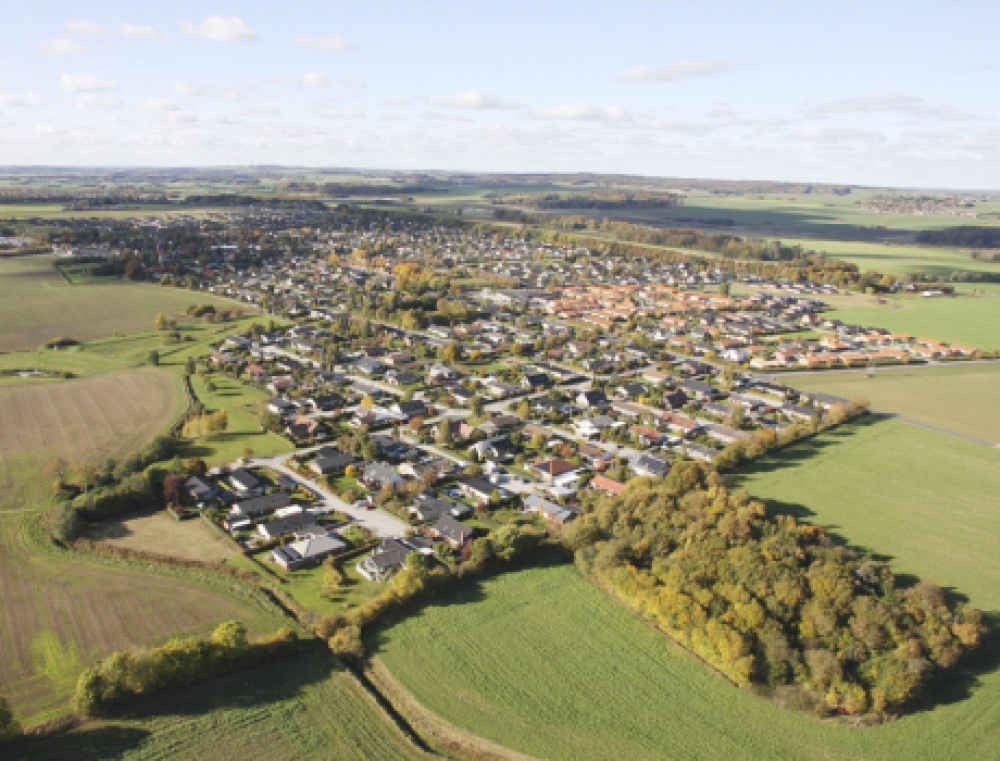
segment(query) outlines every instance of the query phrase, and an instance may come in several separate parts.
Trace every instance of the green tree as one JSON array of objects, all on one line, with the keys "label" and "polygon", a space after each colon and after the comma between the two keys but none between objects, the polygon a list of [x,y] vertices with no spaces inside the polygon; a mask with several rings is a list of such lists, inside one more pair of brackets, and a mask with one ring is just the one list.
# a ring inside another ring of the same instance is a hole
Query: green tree
[{"label": "green tree", "polygon": [[154,349],[149,352],[148,356],[148,360],[149,364],[155,367],[160,365],[160,352]]},{"label": "green tree", "polygon": [[0,742],[11,740],[21,734],[21,725],[17,720],[13,711],[6,699],[0,695]]},{"label": "green tree", "polygon": [[213,632],[211,639],[212,643],[222,648],[228,653],[235,655],[242,654],[248,647],[247,629],[242,622],[233,620],[221,623]]}]

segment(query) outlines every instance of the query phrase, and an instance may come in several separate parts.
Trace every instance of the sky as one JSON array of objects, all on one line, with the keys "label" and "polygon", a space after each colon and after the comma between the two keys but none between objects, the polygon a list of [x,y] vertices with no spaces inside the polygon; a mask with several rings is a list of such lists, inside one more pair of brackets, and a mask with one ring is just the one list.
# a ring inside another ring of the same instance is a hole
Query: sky
[{"label": "sky", "polygon": [[392,169],[515,172],[593,172],[705,178],[807,181],[902,187],[1000,189],[1000,7],[996,0],[837,0],[572,0],[486,0],[222,2],[207,0],[161,3],[0,0],[0,165],[159,166],[280,165]]}]

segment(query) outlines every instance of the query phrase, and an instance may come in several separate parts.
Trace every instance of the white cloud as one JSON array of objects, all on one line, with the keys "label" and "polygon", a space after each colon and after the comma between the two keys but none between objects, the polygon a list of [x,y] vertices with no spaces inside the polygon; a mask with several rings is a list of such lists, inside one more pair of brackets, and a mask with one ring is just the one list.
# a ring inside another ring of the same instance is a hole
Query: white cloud
[{"label": "white cloud", "polygon": [[201,115],[201,121],[208,124],[219,124],[230,125],[241,124],[243,121],[231,115],[218,113],[219,112],[209,111],[211,112],[206,112]]},{"label": "white cloud", "polygon": [[170,35],[156,31],[151,25],[138,25],[129,23],[125,23],[122,28],[122,32],[126,37],[136,39],[159,39],[164,40],[170,38]]},{"label": "white cloud", "polygon": [[171,91],[174,95],[181,96],[188,96],[200,94],[201,90],[197,86],[185,83],[175,83],[171,89]]},{"label": "white cloud", "polygon": [[307,72],[302,77],[290,79],[288,78],[277,78],[274,83],[282,87],[311,88],[326,87],[329,83],[326,76],[318,72]]},{"label": "white cloud", "polygon": [[614,106],[602,108],[582,103],[572,103],[558,106],[538,112],[538,115],[547,118],[574,121],[610,121],[619,122],[628,120],[633,117],[624,109],[619,106]]},{"label": "white cloud", "polygon": [[344,86],[353,89],[362,90],[368,88],[365,82],[359,79],[351,77],[345,77],[340,81]]},{"label": "white cloud", "polygon": [[178,105],[169,99],[148,99],[140,103],[139,110],[154,112],[162,112],[179,111],[180,109]]},{"label": "white cloud", "polygon": [[68,31],[79,34],[94,35],[101,35],[107,33],[107,28],[98,23],[85,20],[74,20],[65,24],[64,28]]},{"label": "white cloud", "polygon": [[0,92],[0,107],[17,108],[36,108],[41,106],[41,100],[33,93],[29,93],[22,96],[17,96]]},{"label": "white cloud", "polygon": [[241,109],[241,113],[252,115],[275,115],[279,113],[279,110],[265,101],[258,101],[257,103],[251,104]]},{"label": "white cloud", "polygon": [[86,95],[73,100],[73,107],[84,110],[114,110],[120,107],[121,103],[117,98],[107,95]]},{"label": "white cloud", "polygon": [[171,124],[188,124],[198,122],[198,115],[192,112],[180,111],[171,111],[164,113],[163,117],[164,121]]},{"label": "white cloud", "polygon": [[40,46],[42,50],[46,55],[54,57],[61,57],[70,56],[85,51],[88,46],[78,41],[66,38],[59,38],[43,42]]},{"label": "white cloud", "polygon": [[903,94],[883,93],[853,98],[831,101],[814,105],[809,110],[810,115],[820,117],[848,114],[869,113],[892,113],[916,116],[932,116],[952,120],[972,118],[950,105],[935,104],[923,98]]},{"label": "white cloud", "polygon": [[111,79],[103,79],[92,75],[72,74],[63,73],[60,78],[59,83],[59,88],[66,92],[92,92],[112,90],[117,88],[117,83]]},{"label": "white cloud", "polygon": [[885,136],[880,132],[861,128],[847,127],[837,127],[822,125],[815,125],[806,128],[797,133],[796,137],[810,142],[831,143],[854,142],[885,142]]},{"label": "white cloud", "polygon": [[353,48],[353,44],[341,35],[332,34],[330,35],[305,35],[300,37],[295,41],[298,45],[315,49],[327,52],[342,53],[347,51]]},{"label": "white cloud", "polygon": [[489,110],[518,108],[517,104],[507,102],[476,90],[470,90],[451,96],[431,98],[430,103],[435,106],[468,110]]},{"label": "white cloud", "polygon": [[720,60],[707,60],[705,61],[696,61],[682,62],[662,67],[654,67],[638,66],[622,72],[618,77],[619,81],[628,82],[672,82],[712,76],[733,71],[738,67],[734,63]]},{"label": "white cloud", "polygon": [[183,31],[188,35],[200,37],[207,40],[229,44],[230,43],[255,40],[257,36],[256,32],[244,21],[236,16],[222,16],[214,15],[197,24],[189,21],[181,21],[180,25]]}]

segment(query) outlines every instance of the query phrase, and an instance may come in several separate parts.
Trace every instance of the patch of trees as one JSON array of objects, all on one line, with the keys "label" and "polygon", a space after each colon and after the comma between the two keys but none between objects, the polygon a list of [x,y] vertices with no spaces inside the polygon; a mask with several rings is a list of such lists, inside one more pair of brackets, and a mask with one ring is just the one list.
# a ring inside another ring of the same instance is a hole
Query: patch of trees
[{"label": "patch of trees", "polygon": [[17,720],[14,713],[6,699],[0,695],[0,742],[6,742],[12,740],[21,734],[21,725]]},{"label": "patch of trees", "polygon": [[702,464],[679,462],[664,482],[634,481],[622,497],[602,501],[594,511],[563,529],[562,540],[574,553],[579,568],[738,685],[756,687],[780,699],[821,712],[895,714],[912,706],[933,678],[954,667],[965,654],[978,647],[986,630],[983,616],[973,608],[950,604],[941,588],[925,581],[905,590],[897,585],[887,565],[834,543],[822,528],[798,523],[793,516],[768,516],[764,504],[727,491],[718,475]]},{"label": "patch of trees", "polygon": [[669,193],[627,192],[592,192],[580,194],[569,194],[551,193],[527,196],[499,197],[499,202],[516,204],[544,210],[576,209],[603,210],[655,209],[676,207],[683,204],[683,200],[680,196]]},{"label": "patch of trees", "polygon": [[238,206],[261,207],[315,211],[326,211],[330,208],[322,201],[310,199],[274,198],[234,194],[198,194],[188,196],[183,200],[183,205],[192,206],[202,206],[206,205],[221,206]]},{"label": "patch of trees", "polygon": [[449,189],[444,186],[438,186],[418,184],[391,185],[377,184],[357,184],[325,183],[319,188],[323,194],[338,197],[347,197],[351,196],[368,197],[396,196],[417,193],[448,193]]},{"label": "patch of trees", "polygon": [[958,226],[939,230],[929,230],[920,232],[917,236],[917,241],[924,244],[973,248],[1000,248],[1000,228],[995,227],[963,226]]},{"label": "patch of trees", "polygon": [[219,625],[208,639],[195,637],[173,639],[160,647],[149,650],[115,653],[83,672],[78,679],[74,700],[77,710],[86,715],[99,715],[127,705],[142,696],[169,688],[189,685],[201,680],[291,655],[299,650],[299,637],[291,628],[282,628],[270,636],[251,642],[243,623],[230,621]]}]

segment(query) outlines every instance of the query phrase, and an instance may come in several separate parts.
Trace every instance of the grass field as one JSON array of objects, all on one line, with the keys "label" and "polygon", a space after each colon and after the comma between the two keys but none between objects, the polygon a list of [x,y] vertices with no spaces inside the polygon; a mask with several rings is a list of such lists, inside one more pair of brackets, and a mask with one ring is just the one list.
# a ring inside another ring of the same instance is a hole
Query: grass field
[{"label": "grass field", "polygon": [[119,547],[155,553],[183,559],[209,562],[226,560],[235,557],[237,553],[233,545],[214,532],[200,519],[176,521],[166,511],[156,511],[140,514],[126,515],[117,520],[110,520],[93,525],[86,535],[96,541],[100,541]]},{"label": "grass field", "polygon": [[[995,739],[1000,728],[1000,675],[996,652],[988,653],[972,670],[937,687],[940,703],[932,709],[879,727],[858,730],[827,724],[787,711],[736,689],[675,648],[567,566],[553,566],[500,576],[451,595],[380,634],[381,661],[419,702],[447,720],[521,752],[552,759],[766,758],[771,759],[1000,759]],[[891,422],[879,422],[828,435],[781,453],[778,465],[768,464],[741,478],[739,486],[768,498],[773,510],[793,512],[847,538],[852,544],[873,548],[890,557],[896,572],[929,578],[968,595],[972,603],[992,612],[1000,609],[996,580],[1000,575],[1000,515],[994,495],[1000,490],[1000,452]]]},{"label": "grass field", "polygon": [[954,363],[935,367],[918,366],[878,369],[875,378],[868,378],[865,371],[789,375],[784,379],[799,389],[825,392],[851,399],[863,398],[870,401],[874,410],[896,414],[904,418],[974,438],[1000,444],[1000,363],[979,364]]},{"label": "grass field", "polygon": [[55,476],[43,472],[45,462],[60,456],[70,465],[102,456],[122,456],[142,447],[158,432],[169,424],[183,409],[177,379],[172,373],[151,369],[116,372],[98,377],[46,382],[26,381],[0,386],[0,511],[34,508],[50,499],[48,488]]},{"label": "grass field", "polygon": [[951,343],[960,343],[991,350],[1000,348],[1000,296],[991,294],[978,296],[964,296],[952,298],[890,298],[884,306],[850,306],[838,309],[830,315],[847,323],[886,328],[892,332],[906,333],[918,337],[931,337]]},{"label": "grass field", "polygon": [[157,313],[174,318],[192,304],[210,303],[231,308],[238,305],[233,302],[183,290],[114,280],[102,285],[71,285],[52,266],[53,256],[34,256],[15,259],[0,260],[0,350],[35,348],[50,338],[66,336],[82,340],[152,329]]},{"label": "grass field", "polygon": [[248,672],[200,684],[192,689],[169,693],[144,701],[134,713],[124,720],[94,723],[66,735],[25,742],[13,749],[20,761],[73,761],[117,758],[126,761],[162,761],[166,759],[197,759],[201,761],[297,761],[304,759],[336,761],[403,761],[428,757],[409,742],[352,677],[335,670],[329,655],[315,653]]}]

